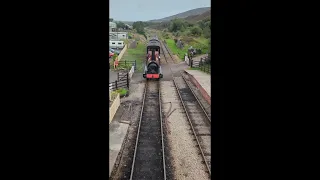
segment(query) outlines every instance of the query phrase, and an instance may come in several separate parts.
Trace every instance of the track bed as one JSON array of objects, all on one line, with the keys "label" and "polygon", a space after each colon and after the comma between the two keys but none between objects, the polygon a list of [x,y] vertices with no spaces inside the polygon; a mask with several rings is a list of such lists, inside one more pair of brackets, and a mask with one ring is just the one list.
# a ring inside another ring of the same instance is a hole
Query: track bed
[{"label": "track bed", "polygon": [[144,101],[139,128],[138,131],[135,151],[131,174],[131,179],[138,180],[165,179],[165,168],[163,146],[163,137],[161,117],[160,110],[161,110],[160,101],[159,86],[159,82],[155,81],[147,81],[144,98]]}]

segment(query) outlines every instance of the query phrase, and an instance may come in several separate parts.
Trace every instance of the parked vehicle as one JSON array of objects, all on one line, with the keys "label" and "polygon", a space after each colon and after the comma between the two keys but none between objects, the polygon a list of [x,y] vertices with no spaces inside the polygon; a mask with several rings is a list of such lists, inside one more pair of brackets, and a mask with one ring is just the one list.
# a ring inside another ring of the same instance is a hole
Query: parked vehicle
[{"label": "parked vehicle", "polygon": [[109,52],[109,57],[110,59],[113,55],[114,57],[114,53],[110,51]]},{"label": "parked vehicle", "polygon": [[120,51],[115,50],[111,48],[109,48],[109,52],[110,51],[115,54],[119,55],[120,53]]}]

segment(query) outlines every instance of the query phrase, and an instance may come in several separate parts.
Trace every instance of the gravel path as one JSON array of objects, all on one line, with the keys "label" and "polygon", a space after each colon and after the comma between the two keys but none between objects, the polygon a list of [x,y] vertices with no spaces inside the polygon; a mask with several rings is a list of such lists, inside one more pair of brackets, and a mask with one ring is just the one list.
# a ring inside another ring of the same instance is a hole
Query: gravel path
[{"label": "gravel path", "polygon": [[[205,180],[210,179],[206,170],[206,166],[202,162],[203,160],[196,145],[197,144],[192,133],[191,129],[178,95],[172,81],[161,81],[161,89],[162,103],[163,113],[166,114],[170,107],[170,101],[172,105],[171,111],[175,110],[168,118],[167,122],[166,122],[168,129],[166,132],[168,139],[168,144],[167,144],[170,148],[170,157],[172,157],[171,162],[173,166],[174,172],[174,179],[195,180]],[[166,154],[168,156],[168,150]]]}]

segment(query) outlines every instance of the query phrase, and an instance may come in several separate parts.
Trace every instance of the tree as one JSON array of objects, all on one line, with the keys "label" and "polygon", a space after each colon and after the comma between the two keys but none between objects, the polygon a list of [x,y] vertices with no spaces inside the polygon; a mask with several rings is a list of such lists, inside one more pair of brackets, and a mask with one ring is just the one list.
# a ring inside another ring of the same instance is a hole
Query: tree
[{"label": "tree", "polygon": [[183,20],[179,19],[175,19],[171,21],[169,27],[169,31],[174,32],[180,31],[184,31],[185,30],[186,24]]},{"label": "tree", "polygon": [[211,31],[210,27],[206,26],[203,30],[204,37],[206,38],[210,38],[211,35]]},{"label": "tree", "polygon": [[202,33],[202,29],[200,27],[196,26],[194,26],[191,30],[192,35],[201,35]]},{"label": "tree", "polygon": [[120,28],[125,29],[126,27],[126,25],[122,22],[118,21],[120,22],[116,22],[118,28]]},{"label": "tree", "polygon": [[133,25],[133,29],[136,29],[137,31],[137,33],[144,35],[145,34],[144,29],[144,23],[141,21],[137,21],[139,22],[134,22]]}]

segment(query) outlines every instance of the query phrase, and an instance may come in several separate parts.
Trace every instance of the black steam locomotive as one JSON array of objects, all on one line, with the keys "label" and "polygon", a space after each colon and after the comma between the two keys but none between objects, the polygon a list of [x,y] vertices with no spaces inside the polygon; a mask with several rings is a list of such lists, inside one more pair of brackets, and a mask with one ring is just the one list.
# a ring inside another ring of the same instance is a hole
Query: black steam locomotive
[{"label": "black steam locomotive", "polygon": [[160,80],[158,79],[163,78],[163,76],[160,64],[160,43],[157,37],[155,36],[149,40],[147,47],[147,55],[146,60],[143,77],[147,79],[155,79]]}]

